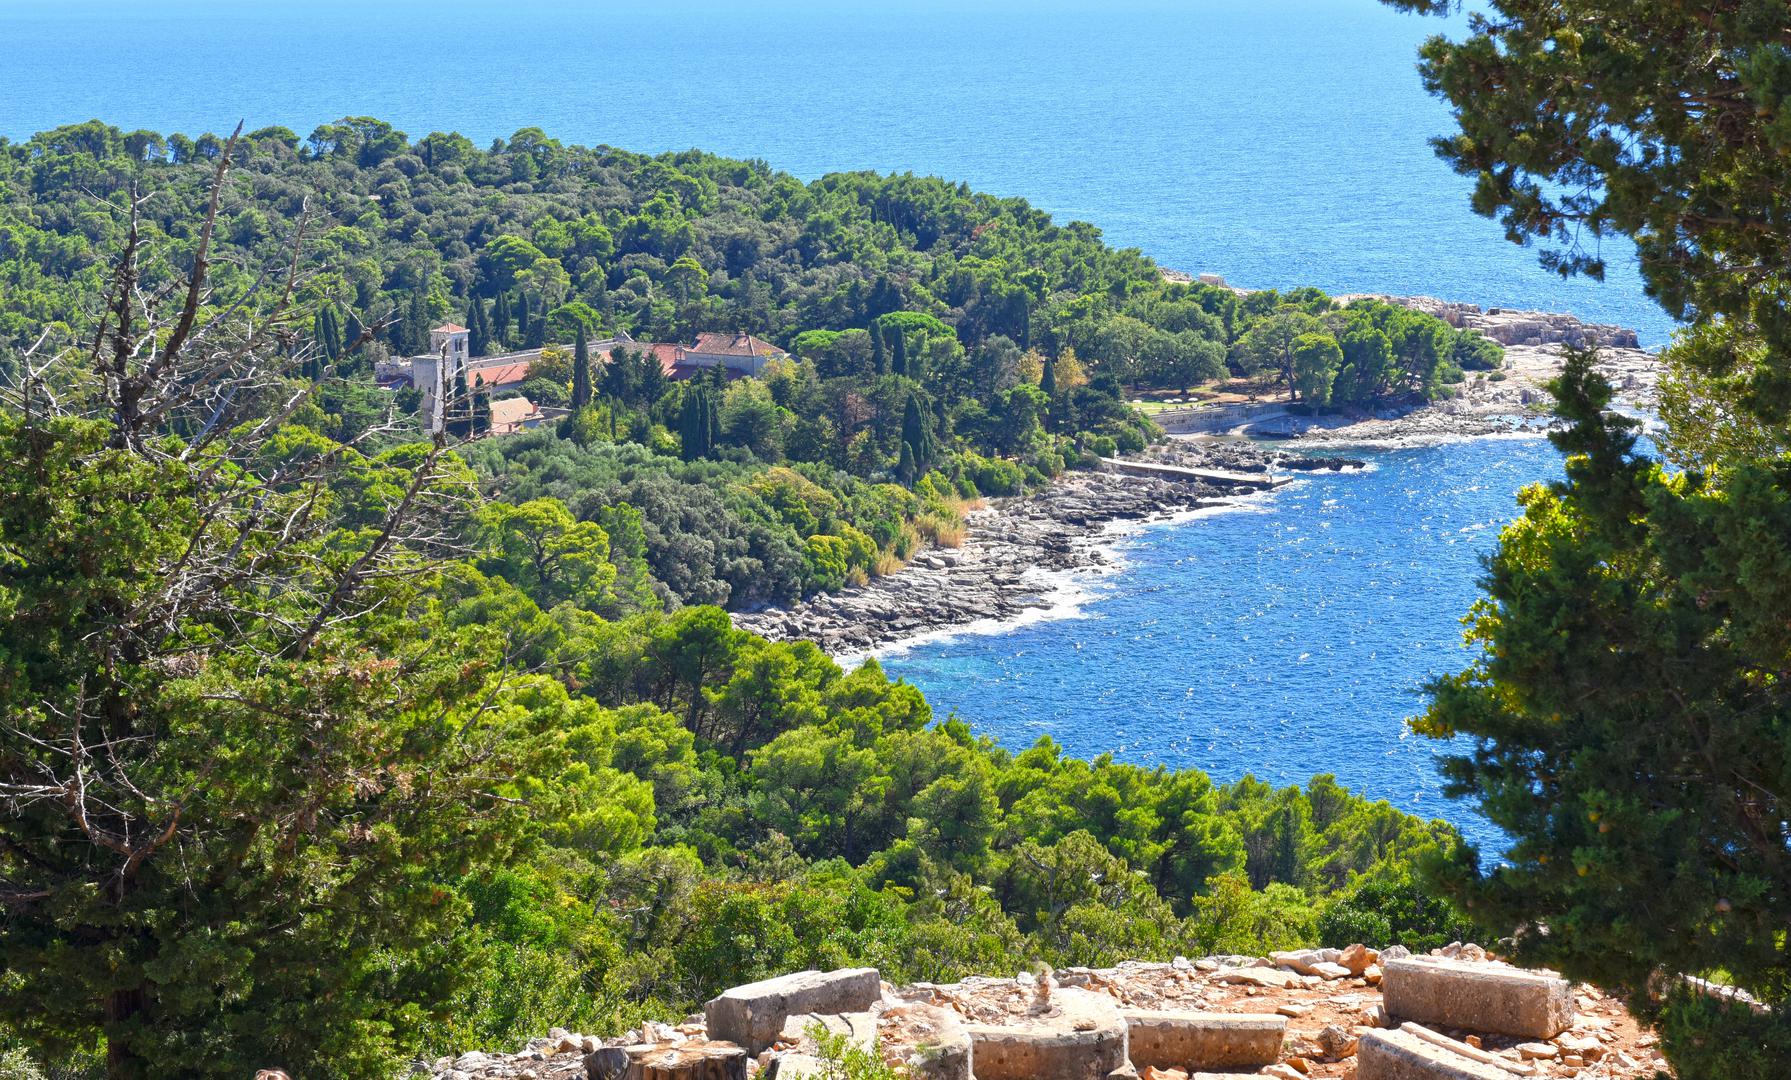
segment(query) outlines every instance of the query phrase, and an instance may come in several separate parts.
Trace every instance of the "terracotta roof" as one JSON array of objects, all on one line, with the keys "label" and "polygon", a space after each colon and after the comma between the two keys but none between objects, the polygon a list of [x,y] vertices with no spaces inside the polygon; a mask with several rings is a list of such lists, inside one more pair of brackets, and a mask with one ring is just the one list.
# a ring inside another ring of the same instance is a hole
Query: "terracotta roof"
[{"label": "terracotta roof", "polygon": [[531,364],[527,361],[484,366],[469,366],[467,370],[469,386],[487,386],[498,387],[516,385],[526,381],[529,376]]},{"label": "terracotta roof", "polygon": [[493,434],[508,434],[524,429],[525,422],[540,419],[540,413],[536,406],[525,397],[516,397],[491,402],[490,429]]},{"label": "terracotta roof", "polygon": [[741,356],[763,356],[770,357],[784,355],[784,351],[749,334],[708,332],[699,334],[688,352],[710,355]]},{"label": "terracotta roof", "polygon": [[432,329],[431,333],[440,332],[455,334],[467,332],[467,328],[453,323],[449,323]]}]

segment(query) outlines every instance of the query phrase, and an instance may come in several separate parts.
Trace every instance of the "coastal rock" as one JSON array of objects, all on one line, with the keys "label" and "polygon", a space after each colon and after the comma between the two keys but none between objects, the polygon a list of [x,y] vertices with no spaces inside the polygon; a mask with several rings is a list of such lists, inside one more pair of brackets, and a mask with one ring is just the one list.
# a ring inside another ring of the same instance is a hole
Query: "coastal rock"
[{"label": "coastal rock", "polygon": [[[1009,621],[1030,610],[1049,609],[1074,602],[1077,576],[1099,574],[1113,566],[1107,547],[1115,529],[1131,523],[1165,518],[1239,497],[1215,484],[1101,472],[1072,472],[1032,495],[995,500],[967,514],[967,538],[962,547],[923,549],[898,572],[840,592],[820,595],[789,607],[734,613],[734,625],[773,640],[810,639],[831,655],[847,661],[914,637],[978,624]],[[1169,465],[1247,474],[1350,469],[1362,465],[1353,459],[1306,454],[1290,455],[1241,444],[1177,442],[1153,448],[1138,458]]]}]

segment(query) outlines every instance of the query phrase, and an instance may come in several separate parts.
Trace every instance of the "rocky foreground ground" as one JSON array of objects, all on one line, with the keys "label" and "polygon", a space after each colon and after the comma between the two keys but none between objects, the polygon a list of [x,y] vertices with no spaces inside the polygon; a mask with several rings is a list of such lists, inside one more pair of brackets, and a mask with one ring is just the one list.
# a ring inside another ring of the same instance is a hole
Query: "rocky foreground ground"
[{"label": "rocky foreground ground", "polygon": [[1455,944],[1426,956],[1362,947],[1143,963],[891,987],[872,969],[798,973],[729,990],[679,1025],[650,1023],[620,1036],[597,1038],[557,1029],[514,1053],[473,1052],[416,1067],[434,1080],[790,1080],[833,1076],[820,1035],[878,1054],[899,1073],[923,1080],[1202,1080],[1255,1075],[1291,1080],[1552,1080],[1632,1080],[1667,1071],[1653,1034],[1639,1026],[1620,1003],[1590,986],[1502,964],[1474,945]]},{"label": "rocky foreground ground", "polygon": [[[922,550],[902,571],[838,593],[824,594],[792,607],[735,614],[735,625],[774,640],[812,639],[831,655],[850,659],[923,634],[1013,618],[1060,602],[1066,574],[1098,572],[1114,565],[1109,548],[1114,526],[1162,518],[1224,503],[1260,485],[1158,479],[1105,471],[1070,473],[1038,494],[992,501],[968,514],[966,540],[961,546]],[[1240,442],[1177,442],[1137,456],[1166,464],[1220,470],[1263,480],[1295,472],[1354,468],[1359,464],[1343,457],[1318,457],[1257,448]]]}]

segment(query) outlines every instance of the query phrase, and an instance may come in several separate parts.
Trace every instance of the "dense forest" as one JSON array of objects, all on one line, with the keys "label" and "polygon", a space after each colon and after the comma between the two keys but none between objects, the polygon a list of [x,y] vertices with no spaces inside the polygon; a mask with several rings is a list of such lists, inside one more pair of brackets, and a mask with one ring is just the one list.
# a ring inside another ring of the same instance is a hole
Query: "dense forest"
[{"label": "dense forest", "polygon": [[[840,173],[806,184],[764,165],[691,152],[656,157],[564,145],[531,128],[482,150],[457,134],[411,139],[378,120],[352,117],[300,137],[276,127],[243,136],[217,218],[214,274],[221,286],[244,289],[280,260],[302,225],[317,271],[299,287],[315,348],[305,370],[320,386],[299,422],[331,440],[358,442],[394,408],[415,408],[416,395],[381,391],[369,377],[380,358],[427,351],[429,328],[451,319],[471,328],[474,355],[554,344],[521,390],[535,404],[573,408],[557,433],[469,451],[488,493],[514,502],[554,497],[585,521],[640,510],[652,588],[662,601],[750,605],[837,587],[898,565],[918,544],[954,536],[963,500],[1016,493],[1099,456],[1141,449],[1153,428],[1125,404],[1128,387],[1187,387],[1234,376],[1252,377],[1314,407],[1444,395],[1465,369],[1497,366],[1498,346],[1425,315],[1370,301],[1341,308],[1316,290],[1248,293],[1168,280],[1138,252],[1112,250],[1087,223],[1059,226],[1020,199],[997,199],[939,179]],[[185,265],[224,139],[121,131],[92,121],[0,149],[0,342],[21,350],[46,328],[68,342],[91,332],[91,304],[124,225],[117,205],[142,190],[141,223],[161,272]],[[670,382],[638,354],[592,355],[573,342],[627,332],[637,341],[685,341],[700,330],[751,331],[794,354],[759,380]]]},{"label": "dense forest", "polygon": [[[1,1053],[114,1077],[236,1076],[273,1061],[306,1075],[390,1076],[414,1056],[511,1043],[555,1025],[606,1031],[643,1016],[675,1018],[725,986],[790,968],[874,962],[892,979],[1361,940],[1425,947],[1464,933],[1459,915],[1416,882],[1415,868],[1458,847],[1455,831],[1347,793],[1326,776],[1296,788],[1064,756],[1048,739],[1026,749],[997,747],[869,663],[847,672],[808,643],[771,643],[735,629],[720,606],[792,596],[882,571],[924,540],[951,541],[963,500],[1021,489],[1108,445],[1141,445],[1151,432],[1121,401],[1125,383],[1181,380],[1169,365],[1289,367],[1296,391],[1316,402],[1309,353],[1351,394],[1434,393],[1478,345],[1399,309],[1166,283],[1148,261],[1026,207],[916,177],[834,176],[806,186],[755,163],[567,148],[527,131],[484,152],[451,135],[411,142],[380,124],[352,120],[299,140],[282,131],[186,141],[81,125],[0,150],[0,715]],[[573,348],[565,388],[591,397],[560,429],[466,442],[427,437],[369,371],[423,325],[473,310],[500,345],[545,324],[576,339],[625,328],[646,339],[742,325],[787,344],[797,358],[758,379],[640,387],[625,356],[592,370]]]}]

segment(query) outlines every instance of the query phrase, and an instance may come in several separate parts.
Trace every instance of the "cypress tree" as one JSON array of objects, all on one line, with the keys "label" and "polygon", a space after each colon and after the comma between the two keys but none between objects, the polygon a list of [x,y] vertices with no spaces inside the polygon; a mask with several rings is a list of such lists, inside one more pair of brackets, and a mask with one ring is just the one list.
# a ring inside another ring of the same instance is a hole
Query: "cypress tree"
[{"label": "cypress tree", "polygon": [[871,339],[872,359],[875,372],[880,375],[886,373],[888,362],[885,346],[884,336],[880,321],[872,320],[869,327]]},{"label": "cypress tree", "polygon": [[343,337],[345,350],[352,353],[359,350],[358,343],[366,332],[365,326],[351,308],[347,313]]},{"label": "cypress tree", "polygon": [[1055,360],[1048,357],[1043,360],[1040,388],[1045,398],[1044,409],[1046,430],[1050,430],[1051,424],[1052,405],[1056,394]]},{"label": "cypress tree", "polygon": [[901,444],[899,460],[897,467],[897,475],[900,482],[906,485],[913,485],[919,474],[912,445],[906,439]]},{"label": "cypress tree", "polygon": [[444,427],[448,434],[464,437],[471,433],[470,402],[466,375],[463,367],[456,375],[451,397],[444,405]]},{"label": "cypress tree", "polygon": [[519,292],[517,298],[517,304],[515,312],[516,337],[525,343],[525,348],[532,335],[530,306],[526,294]]},{"label": "cypress tree", "polygon": [[343,339],[341,322],[335,304],[326,302],[317,311],[314,316],[314,338],[324,357],[332,361],[339,357],[343,349]]},{"label": "cypress tree", "polygon": [[492,327],[494,340],[503,347],[508,348],[512,321],[509,293],[500,291],[495,299],[492,314]]},{"label": "cypress tree", "polygon": [[476,297],[469,297],[466,319],[466,323],[469,333],[469,356],[476,357],[485,355],[488,351],[488,332],[485,325],[483,303]]},{"label": "cypress tree", "polygon": [[905,376],[918,383],[924,381],[926,372],[926,364],[928,348],[928,335],[923,331],[919,336],[916,349],[911,353],[905,353]]},{"label": "cypress tree", "polygon": [[710,399],[711,395],[707,387],[694,385],[686,393],[680,418],[681,455],[687,462],[708,456],[713,444],[713,427],[715,419]]},{"label": "cypress tree", "polygon": [[582,324],[577,327],[573,364],[571,396],[571,404],[574,409],[580,409],[590,404],[592,393],[591,373],[586,330]]},{"label": "cypress tree", "polygon": [[[926,411],[922,406],[917,395],[911,391],[905,403],[902,427],[902,442],[904,452],[910,455],[916,476],[923,474],[931,467],[936,453],[936,440]],[[909,477],[904,482],[912,482],[913,477]]]},{"label": "cypress tree", "polygon": [[491,432],[492,422],[492,402],[489,388],[481,386],[474,394],[470,406],[470,431],[475,438]]},{"label": "cypress tree", "polygon": [[[525,348],[539,348],[544,347],[548,328],[545,313],[539,313],[531,312],[525,343]],[[524,306],[532,308],[532,304],[525,295]]]},{"label": "cypress tree", "polygon": [[406,355],[418,355],[428,351],[430,338],[429,316],[422,285],[411,292],[406,315],[402,323],[401,339],[398,343]]},{"label": "cypress tree", "polygon": [[892,328],[893,332],[890,343],[891,347],[891,371],[897,375],[905,375],[907,367],[906,344],[906,336],[900,327]]}]

